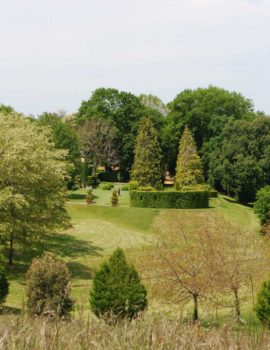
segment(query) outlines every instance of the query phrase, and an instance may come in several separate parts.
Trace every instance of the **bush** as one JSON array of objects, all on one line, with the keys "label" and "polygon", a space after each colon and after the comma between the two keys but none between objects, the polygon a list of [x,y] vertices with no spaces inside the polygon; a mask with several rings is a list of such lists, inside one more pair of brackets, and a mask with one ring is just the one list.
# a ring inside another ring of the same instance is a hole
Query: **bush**
[{"label": "bush", "polygon": [[87,192],[86,199],[87,204],[92,204],[94,196],[92,192],[92,190],[88,190]]},{"label": "bush", "polygon": [[155,189],[151,186],[142,186],[137,190],[147,192],[155,191]]},{"label": "bush", "polygon": [[9,292],[9,283],[7,279],[6,274],[5,262],[3,256],[0,256],[0,305],[2,305],[4,303]]},{"label": "bush", "polygon": [[264,281],[262,285],[261,289],[258,294],[257,298],[257,302],[255,306],[255,311],[259,320],[265,325],[269,328],[270,328],[270,281]]},{"label": "bush", "polygon": [[256,197],[256,201],[254,205],[254,210],[263,225],[269,222],[270,220],[270,186],[265,186],[257,192]]},{"label": "bush", "polygon": [[114,184],[110,183],[106,183],[101,186],[102,190],[111,190],[114,186]]},{"label": "bush", "polygon": [[173,192],[165,191],[151,191],[147,192],[143,191],[131,191],[130,194],[130,206],[133,207],[158,208],[178,208],[180,209],[207,208],[209,203],[209,195],[208,191],[171,191]]},{"label": "bush", "polygon": [[89,176],[87,180],[87,185],[92,187],[93,188],[97,188],[99,186],[100,180],[95,176]]},{"label": "bush", "polygon": [[118,319],[128,318],[130,319],[134,318],[147,307],[147,293],[145,287],[141,284],[139,276],[135,268],[127,263],[124,253],[121,249],[117,248],[108,261],[104,263],[96,273],[93,280],[93,288],[90,293],[90,306],[95,315],[99,317],[108,317],[112,316]]},{"label": "bush", "polygon": [[27,305],[29,310],[32,314],[41,315],[58,316],[60,317],[68,315],[72,309],[73,302],[69,296],[70,292],[70,274],[64,262],[55,258],[53,254],[45,253],[43,257],[33,259],[33,260],[26,276],[26,285]]},{"label": "bush", "polygon": [[128,183],[123,185],[121,189],[123,190],[121,191],[129,191],[138,189],[139,185],[137,181],[132,181]]},{"label": "bush", "polygon": [[112,206],[117,206],[118,202],[118,196],[117,191],[113,191],[111,199]]}]

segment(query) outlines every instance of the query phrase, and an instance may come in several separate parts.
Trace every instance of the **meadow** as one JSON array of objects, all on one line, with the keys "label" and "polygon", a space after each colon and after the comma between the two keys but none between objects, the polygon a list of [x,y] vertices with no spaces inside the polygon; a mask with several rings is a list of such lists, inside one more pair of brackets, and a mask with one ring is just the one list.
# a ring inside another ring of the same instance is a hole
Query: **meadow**
[{"label": "meadow", "polygon": [[[210,200],[210,208],[206,209],[186,210],[156,209],[133,208],[129,207],[129,195],[128,191],[122,191],[117,208],[110,205],[111,192],[99,188],[94,190],[94,201],[93,205],[87,205],[85,201],[86,190],[82,189],[73,192],[69,192],[66,206],[72,221],[72,228],[62,232],[56,232],[45,237],[31,246],[17,247],[14,264],[8,271],[8,276],[11,283],[5,309],[13,313],[19,313],[24,308],[25,302],[24,290],[25,286],[25,274],[33,257],[41,254],[45,251],[50,251],[66,261],[72,276],[72,297],[76,300],[74,315],[83,314],[85,319],[92,316],[89,309],[89,291],[91,287],[91,281],[94,271],[112,252],[117,247],[123,248],[128,258],[138,269],[149,292],[149,305],[147,314],[152,316],[162,312],[172,317],[189,318],[189,304],[184,307],[156,297],[155,292],[146,278],[144,281],[144,273],[148,264],[144,254],[154,249],[158,241],[161,227],[168,227],[175,219],[177,215],[181,215],[184,226],[201,217],[209,218],[209,215],[223,222],[232,222],[244,228],[254,235],[258,235],[260,230],[260,224],[254,213],[252,208],[238,204],[233,200],[225,196],[220,195]],[[231,317],[232,311],[219,309],[218,312],[207,304],[202,310],[202,318],[205,323],[221,323],[221,319]],[[257,326],[250,302],[246,302],[243,311],[243,315],[249,323],[253,323]],[[122,187],[118,183],[115,188]]]}]

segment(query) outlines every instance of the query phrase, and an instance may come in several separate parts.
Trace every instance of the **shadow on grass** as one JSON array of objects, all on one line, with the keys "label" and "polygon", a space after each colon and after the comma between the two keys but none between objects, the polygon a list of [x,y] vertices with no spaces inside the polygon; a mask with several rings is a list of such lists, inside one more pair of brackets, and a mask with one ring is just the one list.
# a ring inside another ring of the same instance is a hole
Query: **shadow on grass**
[{"label": "shadow on grass", "polygon": [[0,310],[0,315],[18,315],[22,314],[22,309],[21,309],[14,307],[7,306],[3,306]]},{"label": "shadow on grass", "polygon": [[252,203],[247,203],[239,202],[232,198],[233,199],[226,197],[224,197],[225,200],[230,203],[234,204],[238,204],[242,205],[246,207],[253,208],[254,206],[254,204]]},{"label": "shadow on grass", "polygon": [[86,198],[86,194],[72,193],[73,194],[69,194],[68,197],[69,200],[85,200]]},{"label": "shadow on grass", "polygon": [[[29,267],[33,258],[41,256],[46,251],[50,252],[61,258],[74,259],[85,255],[100,256],[103,249],[94,245],[90,241],[80,240],[76,239],[74,236],[66,234],[51,234],[49,235],[44,235],[42,241],[34,242],[29,246],[19,247],[15,252],[13,265],[8,268],[8,275],[11,280],[19,280],[22,284],[25,278],[25,274]],[[91,269],[83,264],[74,261],[69,261],[67,264],[70,269],[73,278],[89,279],[91,276]]]}]

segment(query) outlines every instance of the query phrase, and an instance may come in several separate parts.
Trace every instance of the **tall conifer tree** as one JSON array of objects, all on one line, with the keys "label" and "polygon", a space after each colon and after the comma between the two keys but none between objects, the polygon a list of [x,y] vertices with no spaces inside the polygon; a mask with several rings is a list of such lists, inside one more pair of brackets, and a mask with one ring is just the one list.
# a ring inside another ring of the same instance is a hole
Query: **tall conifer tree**
[{"label": "tall conifer tree", "polygon": [[139,182],[139,186],[151,186],[157,188],[161,185],[162,169],[161,163],[162,155],[160,146],[158,141],[157,132],[153,124],[149,118],[143,118],[140,124],[136,142],[134,154],[135,154],[134,163],[132,169],[132,179]]},{"label": "tall conifer tree", "polygon": [[200,157],[199,157],[194,139],[189,129],[186,127],[182,136],[179,146],[179,150],[176,169],[176,189],[181,190],[185,186],[191,186],[204,183],[204,180],[202,166]]}]

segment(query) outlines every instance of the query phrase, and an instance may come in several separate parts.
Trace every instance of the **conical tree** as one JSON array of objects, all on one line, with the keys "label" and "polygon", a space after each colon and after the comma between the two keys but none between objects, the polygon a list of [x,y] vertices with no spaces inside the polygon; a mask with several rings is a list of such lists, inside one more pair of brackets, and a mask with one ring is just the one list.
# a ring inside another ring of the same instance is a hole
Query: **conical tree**
[{"label": "conical tree", "polygon": [[201,160],[198,154],[196,145],[192,135],[187,126],[182,136],[179,146],[179,150],[176,169],[176,189],[181,190],[185,186],[191,186],[201,184],[204,182],[203,172],[202,167]]},{"label": "conical tree", "polygon": [[137,137],[136,142],[134,153],[135,154],[133,167],[132,168],[132,179],[138,182],[140,186],[151,186],[158,189],[161,185],[162,172],[162,168],[161,164],[162,154],[160,146],[158,141],[157,132],[153,124],[149,118],[143,118],[140,123],[139,129]]},{"label": "conical tree", "polygon": [[141,284],[139,276],[135,268],[127,263],[124,253],[120,248],[117,248],[111,256],[108,261],[104,263],[96,273],[93,280],[93,287],[90,293],[90,306],[93,312],[99,317],[114,317],[118,319],[128,318],[131,319],[135,317],[138,313],[146,308],[147,304],[147,293],[145,287]]}]

